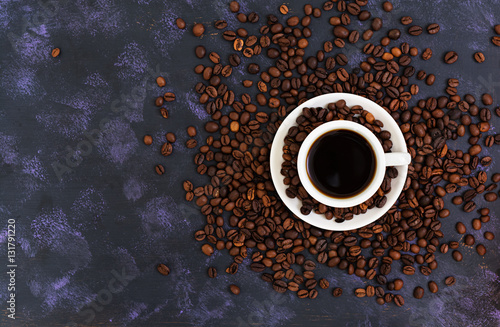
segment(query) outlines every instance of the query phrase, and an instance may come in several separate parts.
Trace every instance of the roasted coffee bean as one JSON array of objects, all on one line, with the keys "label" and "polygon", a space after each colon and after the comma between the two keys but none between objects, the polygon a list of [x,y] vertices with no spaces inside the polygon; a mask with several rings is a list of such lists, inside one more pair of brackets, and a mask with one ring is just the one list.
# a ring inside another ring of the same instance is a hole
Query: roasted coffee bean
[{"label": "roasted coffee bean", "polygon": [[186,25],[185,21],[181,18],[177,18],[176,20],[176,24],[179,29],[185,29]]},{"label": "roasted coffee bean", "polygon": [[164,94],[163,98],[166,102],[170,102],[174,101],[176,97],[174,93],[170,92],[168,92]]},{"label": "roasted coffee bean", "polygon": [[158,175],[163,175],[165,172],[165,168],[160,164],[159,164],[155,166],[155,170]]},{"label": "roasted coffee bean", "polygon": [[209,267],[208,270],[208,276],[211,278],[216,278],[217,276],[217,272],[216,268],[212,267]]},{"label": "roasted coffee bean", "polygon": [[146,135],[143,137],[143,141],[145,145],[151,145],[153,143],[153,139],[151,135]]},{"label": "roasted coffee bean", "polygon": [[492,40],[491,38],[493,44],[496,46],[500,46],[500,37],[498,36],[494,36],[493,38],[492,36]]},{"label": "roasted coffee bean", "polygon": [[400,295],[399,294],[394,296],[394,303],[399,307],[400,307],[404,305],[404,298]]},{"label": "roasted coffee bean", "polygon": [[458,59],[458,54],[456,52],[452,51],[448,52],[447,52],[444,57],[444,60],[446,64],[451,64],[455,63]]},{"label": "roasted coffee bean", "polygon": [[227,27],[227,22],[224,20],[217,20],[214,24],[215,28],[221,30],[219,29],[223,29]]},{"label": "roasted coffee bean", "polygon": [[412,26],[408,29],[408,33],[413,36],[417,36],[421,34],[423,30],[421,26],[415,25],[416,26]]},{"label": "roasted coffee bean", "polygon": [[400,21],[401,21],[401,24],[406,25],[408,25],[412,23],[413,21],[412,17],[408,16],[403,16]]},{"label": "roasted coffee bean", "polygon": [[484,256],[486,253],[486,249],[484,245],[483,244],[479,244],[476,246],[476,250],[477,252],[480,256]]},{"label": "roasted coffee bean", "polygon": [[438,291],[438,286],[436,282],[432,281],[431,280],[428,284],[428,288],[431,293],[437,293]]},{"label": "roasted coffee bean", "polygon": [[160,77],[157,77],[156,81],[158,86],[160,87],[164,87],[166,85],[166,81],[163,77],[159,76]]},{"label": "roasted coffee bean", "polygon": [[456,280],[455,277],[451,276],[445,278],[445,283],[447,286],[451,286],[455,284]]},{"label": "roasted coffee bean", "polygon": [[427,26],[427,32],[430,34],[435,34],[439,32],[440,28],[440,26],[438,24],[434,23]]},{"label": "roasted coffee bean", "polygon": [[169,267],[165,265],[160,263],[160,264],[157,265],[157,269],[159,273],[165,276],[168,276],[170,272],[170,268]]},{"label": "roasted coffee bean", "polygon": [[61,52],[60,48],[54,48],[51,52],[52,57],[55,58],[59,56]]},{"label": "roasted coffee bean", "polygon": [[456,250],[454,250],[452,254],[453,259],[458,262],[462,261],[463,257],[463,256],[460,251]]},{"label": "roasted coffee bean", "polygon": [[386,0],[383,4],[383,10],[387,12],[391,12],[393,10],[393,6],[391,2],[387,1]]},{"label": "roasted coffee bean", "polygon": [[358,297],[365,297],[366,295],[366,290],[362,288],[359,288],[355,290],[355,296]]},{"label": "roasted coffee bean", "polygon": [[481,52],[476,52],[474,55],[474,59],[479,63],[483,63],[485,61],[485,57],[483,53]]},{"label": "roasted coffee bean", "polygon": [[416,299],[420,299],[423,298],[424,294],[424,289],[422,287],[418,286],[414,289],[413,294]]},{"label": "roasted coffee bean", "polygon": [[240,288],[237,286],[233,284],[231,284],[230,287],[231,294],[232,293],[236,295],[239,295],[240,293]]},{"label": "roasted coffee bean", "polygon": [[195,53],[196,57],[200,58],[200,59],[204,58],[206,54],[206,50],[204,46],[203,46],[200,45],[195,48]]},{"label": "roasted coffee bean", "polygon": [[200,23],[196,23],[193,27],[192,31],[194,36],[198,37],[204,34],[205,29],[204,25]]},{"label": "roasted coffee bean", "polygon": [[168,155],[172,154],[173,149],[172,145],[168,142],[167,142],[163,144],[161,150],[161,154],[164,156],[170,156]]},{"label": "roasted coffee bean", "polygon": [[332,293],[334,297],[339,297],[341,296],[343,292],[342,288],[337,288],[339,287],[335,288],[334,288]]}]

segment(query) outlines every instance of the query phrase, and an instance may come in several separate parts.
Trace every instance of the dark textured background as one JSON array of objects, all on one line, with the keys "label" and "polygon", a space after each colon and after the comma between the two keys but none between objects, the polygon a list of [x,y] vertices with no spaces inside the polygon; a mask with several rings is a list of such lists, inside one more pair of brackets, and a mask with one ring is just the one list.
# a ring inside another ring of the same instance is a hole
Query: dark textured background
[{"label": "dark textured background", "polygon": [[[230,276],[222,272],[231,261],[228,255],[219,253],[209,258],[203,255],[193,237],[194,231],[203,226],[204,218],[193,205],[185,202],[181,182],[188,178],[199,181],[192,160],[195,150],[185,149],[185,127],[191,124],[201,127],[208,118],[192,89],[198,78],[192,70],[199,61],[193,54],[194,45],[201,43],[226,57],[231,47],[210,24],[223,17],[232,29],[238,25],[228,10],[227,1],[81,0],[71,1],[43,0],[36,2],[1,0],[0,5],[0,127],[0,256],[6,265],[6,220],[15,217],[17,236],[17,326],[109,325],[114,326],[165,325],[229,326],[239,325],[386,326],[496,326],[500,324],[499,241],[485,242],[482,235],[485,230],[499,231],[499,202],[495,202],[491,220],[482,230],[472,232],[478,242],[487,244],[488,253],[480,258],[472,247],[462,247],[464,261],[456,264],[449,255],[437,254],[439,267],[429,278],[419,274],[404,280],[405,307],[376,305],[374,298],[356,299],[352,294],[354,288],[366,286],[367,282],[337,269],[319,268],[317,275],[328,279],[333,287],[343,287],[345,294],[340,298],[333,298],[330,291],[321,291],[316,301],[300,300],[293,294],[276,294],[259,276],[242,265],[237,275]],[[447,77],[460,78],[459,94],[471,93],[478,98],[483,92],[492,92],[496,106],[500,100],[500,50],[491,44],[492,26],[500,21],[498,1],[444,1],[394,1],[395,8],[391,15],[382,11],[380,2],[369,1],[373,15],[383,17],[385,26],[400,27],[400,16],[412,15],[416,24],[441,23],[441,32],[433,37],[424,33],[419,38],[404,36],[397,43],[408,41],[422,49],[431,46],[435,56],[429,61],[416,60],[415,67],[437,74],[434,88],[422,85],[419,97],[443,95]],[[338,12],[330,11],[312,22],[311,49],[318,49],[332,34],[327,19]],[[470,220],[478,216],[453,209],[453,215],[443,220],[444,241],[461,239],[454,231],[455,222],[462,219],[470,230]],[[260,1],[241,1],[242,12],[256,11],[262,16],[275,12],[282,2],[274,0]],[[168,104],[170,119],[162,120],[152,103],[153,98],[168,90],[176,93],[177,101]],[[178,139],[172,156],[165,158],[159,154],[160,140],[167,131],[176,132]],[[7,277],[0,268],[1,326],[14,324],[6,317]],[[66,157],[78,147],[85,153],[58,177],[55,168],[67,164]],[[191,35],[190,29],[194,22],[203,22],[209,27],[201,40]],[[455,49],[461,57],[455,65],[442,65],[443,53]],[[110,120],[99,144],[84,143],[100,128],[100,123]],[[342,50],[351,55],[351,65],[357,65],[361,56],[358,45]],[[161,276],[154,267],[159,262],[165,262],[173,270],[168,277]],[[488,151],[495,158],[488,171],[500,171],[497,145]],[[205,271],[210,264],[219,268],[220,277],[209,281]],[[424,286],[426,293],[422,300],[411,298],[412,289],[418,285]],[[471,55],[478,50],[485,52],[487,60],[481,65],[474,62]],[[428,280],[438,281],[440,293],[430,295],[426,286]],[[153,83],[158,74],[167,77],[167,87],[161,90]],[[146,132],[155,136],[154,146],[143,146],[141,139]],[[243,290],[239,296],[231,295],[227,289],[230,283],[239,284]],[[177,30],[174,20],[182,16],[188,24],[188,30]],[[161,177],[154,174],[154,165],[162,162],[168,173]],[[457,276],[457,284],[452,287],[445,287],[442,280],[449,275]],[[243,75],[239,68],[229,80],[239,86]],[[63,49],[60,57],[52,58],[49,53],[54,46]],[[303,4],[289,3],[291,13],[302,11]],[[402,275],[395,263],[392,278]],[[115,283],[117,275],[126,274],[127,279]],[[198,142],[207,137],[200,130]],[[498,126],[500,118],[495,117],[493,125]],[[323,1],[312,1],[318,7]]]}]

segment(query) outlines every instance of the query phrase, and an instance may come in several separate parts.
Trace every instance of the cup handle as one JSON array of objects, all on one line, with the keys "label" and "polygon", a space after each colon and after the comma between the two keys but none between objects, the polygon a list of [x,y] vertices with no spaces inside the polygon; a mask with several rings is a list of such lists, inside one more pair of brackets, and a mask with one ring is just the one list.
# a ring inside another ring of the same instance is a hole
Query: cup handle
[{"label": "cup handle", "polygon": [[398,152],[394,153],[385,153],[385,156],[386,166],[402,166],[410,164],[411,160],[411,156],[409,153],[401,152]]}]

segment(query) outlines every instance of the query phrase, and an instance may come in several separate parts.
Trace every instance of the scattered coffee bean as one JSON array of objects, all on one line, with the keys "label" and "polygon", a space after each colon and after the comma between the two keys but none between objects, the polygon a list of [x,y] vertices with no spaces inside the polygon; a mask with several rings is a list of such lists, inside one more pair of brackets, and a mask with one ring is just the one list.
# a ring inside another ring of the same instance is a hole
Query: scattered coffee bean
[{"label": "scattered coffee bean", "polygon": [[435,34],[439,32],[440,28],[440,26],[438,24],[434,23],[427,26],[427,32],[430,34]]},{"label": "scattered coffee bean", "polygon": [[484,234],[484,238],[487,240],[493,240],[494,238],[494,233],[490,232],[485,232]]},{"label": "scattered coffee bean", "polygon": [[462,261],[463,257],[462,253],[460,251],[456,250],[454,250],[452,254],[453,259],[458,262]]},{"label": "scattered coffee bean", "polygon": [[233,284],[231,284],[230,287],[231,294],[232,293],[236,295],[239,295],[240,293],[240,288],[237,286]]},{"label": "scattered coffee bean", "polygon": [[420,299],[423,298],[424,294],[424,289],[422,287],[418,286],[414,289],[413,294],[416,299]]},{"label": "scattered coffee bean", "polygon": [[484,245],[483,244],[479,244],[476,246],[476,250],[477,252],[480,256],[484,256],[486,253],[486,249]]},{"label": "scattered coffee bean", "polygon": [[332,293],[334,297],[339,297],[341,296],[343,292],[342,288],[337,288],[339,287],[335,288],[334,288]]},{"label": "scattered coffee bean", "polygon": [[200,23],[198,23],[194,25],[192,31],[194,36],[199,37],[204,34],[205,29],[204,25]]},{"label": "scattered coffee bean", "polygon": [[383,4],[383,10],[387,12],[391,12],[393,10],[393,6],[391,2],[387,1],[386,0]]},{"label": "scattered coffee bean", "polygon": [[464,239],[464,243],[469,246],[471,246],[475,243],[475,239],[473,235],[469,234],[467,235],[466,235]]},{"label": "scattered coffee bean", "polygon": [[476,52],[474,55],[474,59],[479,63],[483,63],[485,61],[485,57],[483,53],[481,52]]},{"label": "scattered coffee bean", "polygon": [[60,48],[54,48],[51,53],[52,57],[54,57],[54,58],[59,56],[61,52]]},{"label": "scattered coffee bean", "polygon": [[465,225],[461,222],[458,222],[456,225],[456,229],[459,234],[464,234],[466,233],[466,229]]},{"label": "scattered coffee bean", "polygon": [[444,60],[446,64],[451,64],[455,63],[458,59],[458,54],[456,52],[452,51],[448,52],[447,52],[444,57]]},{"label": "scattered coffee bean", "polygon": [[151,135],[145,135],[143,139],[144,144],[147,145],[151,145],[153,143],[153,139]]},{"label": "scattered coffee bean", "polygon": [[280,13],[284,15],[286,15],[287,14],[289,10],[287,6],[285,5],[281,5],[279,8]]},{"label": "scattered coffee bean", "polygon": [[164,167],[160,164],[159,164],[155,166],[155,170],[158,175],[162,175],[166,172],[165,171]]},{"label": "scattered coffee bean", "polygon": [[195,55],[200,59],[204,58],[206,54],[206,48],[204,46],[200,45],[195,48]]},{"label": "scattered coffee bean", "polygon": [[216,278],[217,276],[217,272],[216,268],[212,267],[209,267],[208,270],[208,276],[211,278]]},{"label": "scattered coffee bean", "polygon": [[179,29],[185,29],[186,25],[185,21],[181,18],[177,18],[176,20],[176,24]]},{"label": "scattered coffee bean", "polygon": [[168,276],[170,272],[170,268],[163,264],[158,264],[157,267],[158,272],[163,275],[166,276]]},{"label": "scattered coffee bean", "polygon": [[187,133],[189,137],[195,137],[197,134],[196,128],[193,126],[189,126],[187,129]]},{"label": "scattered coffee bean", "polygon": [[432,281],[431,280],[428,284],[429,291],[432,293],[437,293],[438,291],[438,286],[436,282]]},{"label": "scattered coffee bean", "polygon": [[491,40],[494,45],[496,46],[500,46],[500,37],[498,36],[493,36]]},{"label": "scattered coffee bean", "polygon": [[451,286],[455,284],[456,280],[455,277],[451,276],[445,278],[445,283],[447,286]]}]

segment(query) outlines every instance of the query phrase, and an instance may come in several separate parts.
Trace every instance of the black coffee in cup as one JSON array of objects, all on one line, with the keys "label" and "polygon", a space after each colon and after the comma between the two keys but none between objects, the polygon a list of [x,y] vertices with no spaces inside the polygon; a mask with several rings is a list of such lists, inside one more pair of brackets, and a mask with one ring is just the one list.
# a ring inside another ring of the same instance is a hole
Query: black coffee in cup
[{"label": "black coffee in cup", "polygon": [[375,174],[376,166],[376,160],[374,151],[367,140],[359,134],[349,130],[340,129],[328,132],[320,136],[312,145],[307,156],[307,172],[312,183],[320,192],[328,196],[338,198],[347,198],[355,196],[364,191],[366,187],[370,184]]}]

